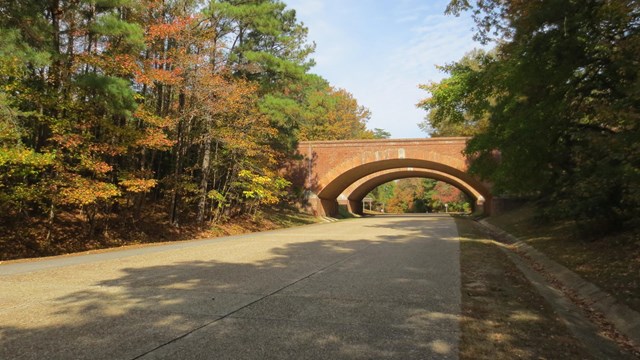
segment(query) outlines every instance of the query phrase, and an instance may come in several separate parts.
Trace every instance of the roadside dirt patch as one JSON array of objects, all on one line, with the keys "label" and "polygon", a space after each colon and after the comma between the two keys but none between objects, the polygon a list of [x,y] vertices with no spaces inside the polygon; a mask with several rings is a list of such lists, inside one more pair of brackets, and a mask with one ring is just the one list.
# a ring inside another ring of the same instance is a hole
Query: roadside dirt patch
[{"label": "roadside dirt patch", "polygon": [[546,222],[537,221],[535,215],[535,208],[530,204],[503,214],[488,218],[488,222],[523,240],[552,259],[568,268],[586,280],[594,284],[634,310],[640,311],[640,232],[631,229],[603,237],[592,239],[585,239],[580,236],[574,224],[569,221]]},{"label": "roadside dirt patch", "polygon": [[463,219],[456,219],[461,241],[462,305],[463,318],[461,324],[462,336],[460,350],[460,359],[512,359],[516,358],[537,359],[591,359],[588,353],[561,322],[550,306],[534,288],[500,249],[501,245],[491,240],[480,231],[473,222]]}]

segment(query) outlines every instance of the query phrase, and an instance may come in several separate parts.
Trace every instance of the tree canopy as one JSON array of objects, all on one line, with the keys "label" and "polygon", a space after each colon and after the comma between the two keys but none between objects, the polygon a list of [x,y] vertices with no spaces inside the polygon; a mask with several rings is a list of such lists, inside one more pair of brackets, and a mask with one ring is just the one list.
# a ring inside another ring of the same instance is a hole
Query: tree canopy
[{"label": "tree canopy", "polygon": [[[449,78],[426,87],[432,96],[420,104],[430,111],[429,120],[436,133],[450,130],[473,135],[465,152],[474,159],[471,171],[493,182],[497,193],[509,196],[526,196],[540,199],[549,213],[575,219],[587,232],[612,230],[640,219],[640,209],[640,132],[639,128],[640,110],[640,3],[623,0],[599,1],[577,1],[573,0],[543,1],[453,0],[447,10],[455,15],[463,11],[472,11],[477,27],[476,39],[497,45],[491,57],[473,55],[478,66],[470,66],[468,57],[444,68],[451,74]],[[480,125],[469,134],[467,124]]]},{"label": "tree canopy", "polygon": [[[160,207],[174,226],[194,221],[203,224],[248,213],[286,198],[288,182],[279,173],[284,161],[293,156],[298,140],[369,138],[374,134],[364,126],[370,114],[346,90],[336,89],[319,76],[311,74],[313,45],[307,41],[307,30],[296,18],[295,11],[278,0],[169,0],[56,0],[48,1],[26,0],[22,1],[0,1],[0,217],[0,221],[14,224],[26,219],[42,219],[36,225],[48,230],[55,226],[61,213],[75,213],[85,218],[88,238],[105,227],[105,220],[132,221]],[[44,246],[64,246],[65,239],[50,239],[50,231]]]}]

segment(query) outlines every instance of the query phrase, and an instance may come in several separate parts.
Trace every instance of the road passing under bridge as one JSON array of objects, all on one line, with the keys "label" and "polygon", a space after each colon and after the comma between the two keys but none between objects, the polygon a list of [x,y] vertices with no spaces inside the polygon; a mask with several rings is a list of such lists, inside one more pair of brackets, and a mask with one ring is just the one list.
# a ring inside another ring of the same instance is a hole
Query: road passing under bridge
[{"label": "road passing under bridge", "polygon": [[407,359],[458,359],[460,301],[459,243],[454,221],[448,217],[422,215],[372,217],[242,236],[180,243],[0,265],[0,359],[7,359],[284,359],[359,359],[384,358]]}]

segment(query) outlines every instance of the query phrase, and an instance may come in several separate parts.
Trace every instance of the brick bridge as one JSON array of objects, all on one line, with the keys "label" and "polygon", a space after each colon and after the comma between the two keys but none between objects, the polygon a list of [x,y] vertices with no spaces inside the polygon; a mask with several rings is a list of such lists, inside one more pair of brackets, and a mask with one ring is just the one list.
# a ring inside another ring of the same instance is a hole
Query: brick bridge
[{"label": "brick bridge", "polygon": [[356,140],[346,141],[319,141],[301,142],[297,150],[304,158],[295,164],[288,170],[297,186],[304,189],[309,210],[315,214],[332,216],[337,214],[341,205],[346,206],[349,211],[356,213],[362,213],[362,199],[377,186],[396,179],[415,177],[431,178],[454,185],[475,200],[476,209],[490,214],[492,197],[488,185],[466,173],[468,163],[462,152],[468,138],[456,137],[454,138]]}]

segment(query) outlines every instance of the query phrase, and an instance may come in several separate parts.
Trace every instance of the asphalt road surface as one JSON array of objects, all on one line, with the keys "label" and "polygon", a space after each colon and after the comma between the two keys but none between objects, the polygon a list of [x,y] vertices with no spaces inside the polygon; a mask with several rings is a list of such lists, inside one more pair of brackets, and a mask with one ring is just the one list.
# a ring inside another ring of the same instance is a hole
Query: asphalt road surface
[{"label": "asphalt road surface", "polygon": [[427,216],[384,216],[351,220],[236,237],[214,239],[0,265],[0,359],[386,359],[458,359],[460,293],[459,245],[454,221],[450,217]]}]

